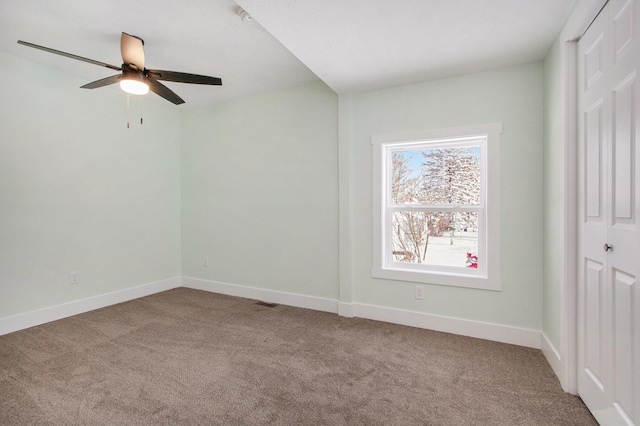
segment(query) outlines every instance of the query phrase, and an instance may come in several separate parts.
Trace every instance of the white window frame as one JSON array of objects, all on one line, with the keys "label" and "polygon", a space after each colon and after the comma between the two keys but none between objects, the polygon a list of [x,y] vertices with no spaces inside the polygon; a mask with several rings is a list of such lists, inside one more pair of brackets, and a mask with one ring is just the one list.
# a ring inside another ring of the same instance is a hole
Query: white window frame
[{"label": "white window frame", "polygon": [[[373,153],[373,261],[372,276],[378,278],[500,291],[502,287],[500,276],[500,137],[502,130],[502,123],[492,123],[477,125],[425,130],[421,131],[372,135]],[[466,211],[478,212],[479,231],[478,244],[478,257],[485,260],[480,262],[478,269],[440,266],[394,261],[392,254],[392,215],[394,211],[437,211],[438,207],[422,205],[413,205],[391,206],[391,191],[392,155],[394,151],[423,148],[427,145],[434,148],[459,144],[468,145],[470,141],[481,148],[481,205],[465,207]]]}]

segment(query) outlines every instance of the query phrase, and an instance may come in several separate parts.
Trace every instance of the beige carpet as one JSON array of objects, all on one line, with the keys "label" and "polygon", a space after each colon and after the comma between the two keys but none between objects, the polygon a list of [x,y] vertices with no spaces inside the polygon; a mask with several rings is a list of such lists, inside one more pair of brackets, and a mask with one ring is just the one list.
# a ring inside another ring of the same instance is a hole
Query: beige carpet
[{"label": "beige carpet", "polygon": [[266,307],[249,300],[181,288],[0,337],[0,425],[248,425],[265,424],[290,425],[597,425],[579,398],[563,392],[541,351],[454,335],[284,306]]}]

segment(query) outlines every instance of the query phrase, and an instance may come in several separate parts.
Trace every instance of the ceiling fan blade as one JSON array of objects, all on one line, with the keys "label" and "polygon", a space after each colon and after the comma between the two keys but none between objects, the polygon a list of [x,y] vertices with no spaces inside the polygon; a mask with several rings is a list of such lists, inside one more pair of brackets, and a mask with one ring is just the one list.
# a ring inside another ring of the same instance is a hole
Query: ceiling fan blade
[{"label": "ceiling fan blade", "polygon": [[122,74],[117,74],[119,75],[116,75],[101,79],[81,86],[81,88],[89,89],[93,89],[106,86],[108,85],[117,83],[122,77]]},{"label": "ceiling fan blade", "polygon": [[121,71],[123,68],[116,66],[94,60],[76,55],[64,52],[54,49],[38,45],[20,40],[18,40],[18,44],[30,47],[48,52],[66,57],[101,66],[114,70]]},{"label": "ceiling fan blade", "polygon": [[185,101],[167,87],[154,79],[155,78],[147,78],[147,82],[149,86],[149,89],[158,95],[173,103],[177,105],[185,103]]},{"label": "ceiling fan blade", "polygon": [[159,80],[192,84],[215,85],[222,85],[222,81],[220,78],[201,75],[178,72],[162,70],[147,70],[149,74],[152,74],[155,79]]},{"label": "ceiling fan blade", "polygon": [[144,41],[140,38],[123,32],[121,36],[121,53],[124,65],[134,65],[138,70],[143,71],[145,63],[144,48],[143,49]]}]

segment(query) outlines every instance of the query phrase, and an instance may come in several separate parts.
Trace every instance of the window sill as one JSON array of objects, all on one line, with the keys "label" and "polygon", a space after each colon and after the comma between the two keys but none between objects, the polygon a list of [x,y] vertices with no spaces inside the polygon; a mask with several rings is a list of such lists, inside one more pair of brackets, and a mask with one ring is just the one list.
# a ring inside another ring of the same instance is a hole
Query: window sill
[{"label": "window sill", "polygon": [[396,268],[380,268],[374,267],[372,270],[372,277],[390,280],[406,281],[420,283],[452,286],[497,291],[502,291],[502,283],[500,279],[492,279],[482,275],[476,274],[450,273],[419,271]]}]

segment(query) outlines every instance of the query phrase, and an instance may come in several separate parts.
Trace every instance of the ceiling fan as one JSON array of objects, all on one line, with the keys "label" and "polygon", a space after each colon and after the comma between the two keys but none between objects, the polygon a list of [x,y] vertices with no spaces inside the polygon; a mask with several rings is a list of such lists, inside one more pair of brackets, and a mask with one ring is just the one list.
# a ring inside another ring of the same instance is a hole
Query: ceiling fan
[{"label": "ceiling fan", "polygon": [[146,94],[149,90],[177,105],[185,103],[185,101],[159,81],[164,81],[208,85],[222,85],[222,79],[215,77],[163,70],[145,69],[144,42],[141,38],[122,32],[120,46],[123,63],[121,67],[116,66],[27,42],[19,40],[18,44],[42,50],[59,55],[105,67],[122,73],[92,82],[82,86],[80,88],[93,89],[113,84],[119,82],[122,89],[128,93],[137,94]]}]

